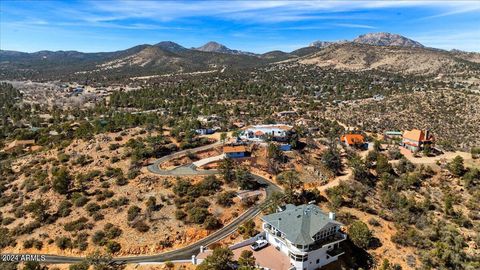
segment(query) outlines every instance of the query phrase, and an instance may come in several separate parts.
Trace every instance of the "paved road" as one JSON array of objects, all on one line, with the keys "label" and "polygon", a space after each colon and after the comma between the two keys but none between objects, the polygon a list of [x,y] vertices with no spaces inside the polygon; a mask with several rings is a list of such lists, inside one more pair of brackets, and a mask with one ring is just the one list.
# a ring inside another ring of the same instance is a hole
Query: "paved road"
[{"label": "paved road", "polygon": [[209,175],[218,173],[218,170],[201,170],[197,171],[195,166],[192,164],[179,166],[171,170],[164,170],[160,169],[160,164],[169,161],[169,160],[183,156],[190,152],[191,153],[195,153],[211,149],[222,145],[222,142],[218,141],[218,142],[211,144],[191,149],[183,150],[163,157],[154,161],[155,162],[146,168],[151,172],[155,174],[167,176],[168,175],[180,176],[199,175]]},{"label": "paved road", "polygon": [[[186,260],[191,259],[192,255],[198,255],[201,246],[206,246],[222,239],[235,232],[238,227],[245,222],[253,218],[257,215],[270,203],[269,199],[273,193],[281,191],[281,188],[264,178],[253,174],[256,181],[265,188],[267,198],[264,202],[249,209],[230,223],[206,237],[188,246],[167,252],[155,255],[144,256],[122,257],[113,258],[113,262],[118,263],[138,263],[161,262],[177,260]],[[45,255],[45,263],[76,263],[81,261],[85,258],[77,257],[65,256]],[[159,164],[180,156],[188,151],[182,151],[171,155],[163,157],[155,162],[148,168],[150,172],[158,174],[165,175],[168,171],[159,170]],[[211,174],[218,172],[213,170],[205,171],[196,171],[195,166],[181,166],[174,169],[179,173],[192,173],[197,174],[206,172]],[[222,144],[217,142],[213,144],[189,150],[192,153],[212,148]],[[182,175],[189,175],[187,174],[179,174]]]}]

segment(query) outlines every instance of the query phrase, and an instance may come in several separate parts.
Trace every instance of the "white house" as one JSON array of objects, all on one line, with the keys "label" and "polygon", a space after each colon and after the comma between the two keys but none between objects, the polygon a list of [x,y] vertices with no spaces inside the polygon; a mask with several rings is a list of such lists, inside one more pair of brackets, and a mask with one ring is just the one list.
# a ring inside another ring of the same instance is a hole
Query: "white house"
[{"label": "white house", "polygon": [[268,125],[259,125],[247,127],[246,129],[241,132],[240,137],[242,139],[253,141],[265,141],[266,139],[270,139],[276,141],[288,141],[290,137],[293,132],[293,127],[288,125],[276,124],[272,124]]},{"label": "white house", "polygon": [[263,228],[267,242],[274,247],[290,258],[291,270],[314,270],[337,260],[339,256],[344,253],[341,249],[339,243],[345,240],[347,236],[339,230],[342,224],[336,221],[334,213],[325,214],[320,208],[315,205],[304,205],[296,206],[288,204],[281,211],[263,217]]}]

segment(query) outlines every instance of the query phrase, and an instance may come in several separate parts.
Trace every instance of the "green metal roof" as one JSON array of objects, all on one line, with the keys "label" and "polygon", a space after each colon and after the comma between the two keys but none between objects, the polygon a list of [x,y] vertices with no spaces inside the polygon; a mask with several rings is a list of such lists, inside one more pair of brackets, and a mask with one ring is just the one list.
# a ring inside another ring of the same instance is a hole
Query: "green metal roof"
[{"label": "green metal roof", "polygon": [[315,205],[305,205],[295,206],[289,203],[283,211],[264,216],[262,220],[268,223],[284,234],[285,234],[285,238],[294,244],[306,245],[313,244],[315,240],[313,237],[321,230],[331,224],[334,225],[343,225],[335,220],[331,220],[328,215],[321,211],[319,207]]},{"label": "green metal roof", "polygon": [[404,134],[400,131],[387,131],[383,134],[390,135],[401,135]]}]

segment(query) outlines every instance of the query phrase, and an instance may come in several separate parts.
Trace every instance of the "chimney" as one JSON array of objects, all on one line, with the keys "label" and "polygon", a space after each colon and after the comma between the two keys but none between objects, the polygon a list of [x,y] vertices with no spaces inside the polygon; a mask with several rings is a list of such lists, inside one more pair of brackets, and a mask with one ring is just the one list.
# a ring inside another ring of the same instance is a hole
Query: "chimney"
[{"label": "chimney", "polygon": [[331,220],[335,220],[335,213],[333,212],[329,212],[329,219]]}]

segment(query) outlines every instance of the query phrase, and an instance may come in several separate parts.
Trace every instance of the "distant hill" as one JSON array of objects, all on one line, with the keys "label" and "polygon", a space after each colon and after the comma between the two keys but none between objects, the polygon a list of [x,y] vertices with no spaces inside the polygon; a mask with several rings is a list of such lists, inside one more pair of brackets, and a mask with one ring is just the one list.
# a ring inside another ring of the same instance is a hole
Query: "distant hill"
[{"label": "distant hill", "polygon": [[0,79],[28,79],[43,80],[60,79],[65,80],[83,78],[81,79],[101,78],[108,75],[114,75],[118,77],[140,76],[156,74],[202,71],[221,69],[225,67],[234,69],[259,66],[276,60],[268,58],[263,59],[259,57],[250,55],[200,51],[185,48],[175,43],[166,41],[153,45],[139,45],[123,51],[95,53],[85,53],[74,51],[43,51],[32,53],[26,53],[10,51],[0,51]]},{"label": "distant hill", "polygon": [[311,54],[315,53],[321,50],[323,48],[314,46],[308,46],[310,47],[306,47],[295,50],[289,53],[294,56],[300,57]]},{"label": "distant hill", "polygon": [[467,61],[463,58],[458,57],[455,53],[441,50],[418,47],[378,46],[364,44],[348,43],[342,44],[334,44],[322,49],[315,53],[307,55],[292,61],[296,61],[303,64],[311,64],[319,66],[351,71],[378,70],[397,73],[408,74],[428,75],[461,73],[467,70],[479,72],[480,65],[471,61]]},{"label": "distant hill", "polygon": [[277,61],[279,61],[295,57],[295,55],[290,54],[292,53],[287,53],[282,51],[276,50],[277,51],[273,51],[262,54],[258,57],[265,59],[273,59]]},{"label": "distant hill", "polygon": [[188,49],[174,42],[170,41],[163,41],[154,45],[155,46],[167,51],[174,52],[182,52],[188,50]]},{"label": "distant hill", "polygon": [[316,41],[312,42],[309,46],[311,47],[324,48],[334,44],[340,44],[350,42],[347,40],[342,40],[338,41]]},{"label": "distant hill", "polygon": [[233,50],[229,48],[222,44],[212,41],[211,41],[197,48],[196,49],[196,50],[206,52],[211,52],[229,54],[235,54],[252,55],[252,56],[257,54],[255,54],[250,52],[246,52],[238,50]]},{"label": "distant hill", "polygon": [[342,44],[350,42],[361,44],[365,44],[379,46],[390,46],[413,47],[424,47],[421,43],[397,34],[383,32],[377,33],[369,33],[359,36],[351,41],[347,40],[331,41],[314,41],[308,46],[312,47],[323,48],[336,44]]},{"label": "distant hill", "polygon": [[158,75],[170,73],[205,71],[252,68],[282,61],[294,61],[304,64],[313,64],[324,67],[349,70],[368,70],[373,69],[410,74],[419,74],[428,75],[442,73],[455,73],[470,68],[477,70],[480,59],[480,54],[464,52],[453,50],[449,52],[442,50],[426,48],[418,42],[399,35],[387,33],[369,33],[358,37],[351,41],[317,41],[312,43],[307,47],[301,48],[288,53],[280,51],[273,51],[262,54],[257,54],[231,49],[216,42],[209,42],[200,47],[188,49],[172,41],[163,41],[153,45],[143,44],[124,50],[110,52],[86,53],[75,51],[41,51],[33,53],[0,50],[0,79],[65,80],[83,79],[88,80],[94,79],[125,78],[136,76]]},{"label": "distant hill", "polygon": [[370,33],[361,35],[353,40],[354,43],[358,43],[371,45],[382,46],[390,46],[413,47],[425,47],[421,43],[397,34],[385,33],[384,31],[379,33]]}]

